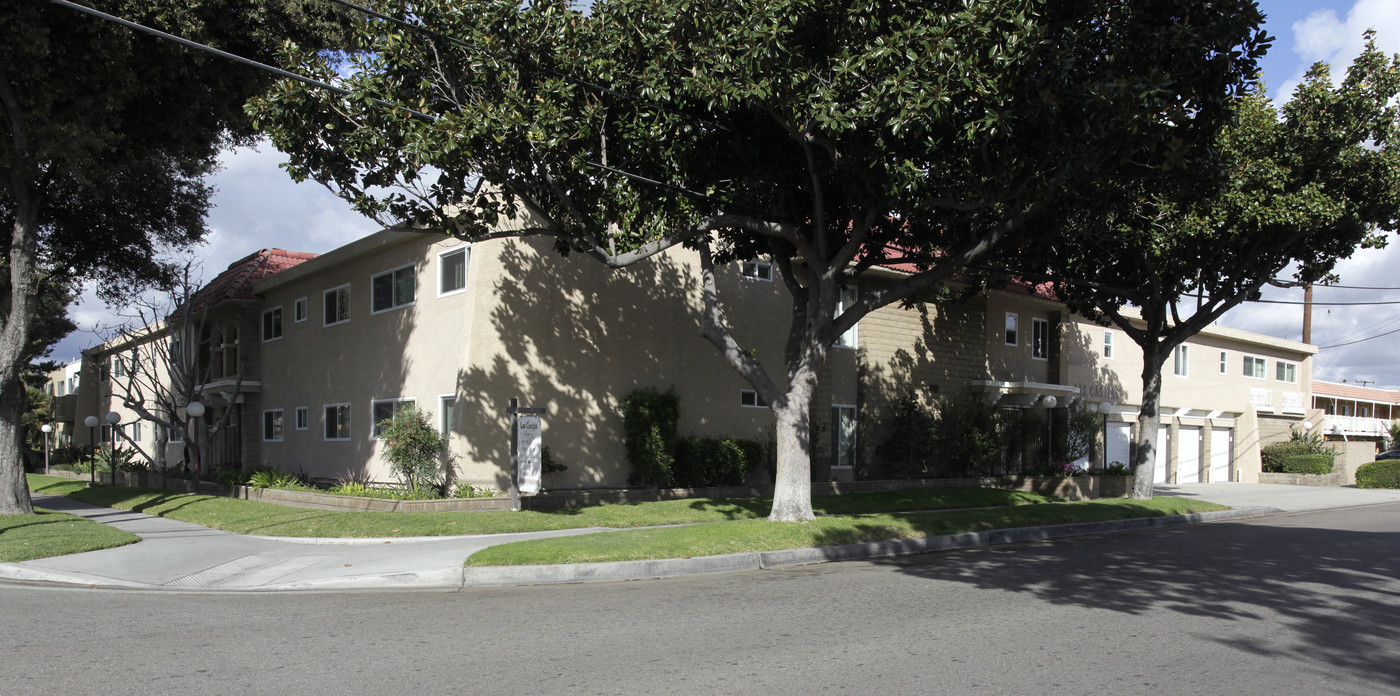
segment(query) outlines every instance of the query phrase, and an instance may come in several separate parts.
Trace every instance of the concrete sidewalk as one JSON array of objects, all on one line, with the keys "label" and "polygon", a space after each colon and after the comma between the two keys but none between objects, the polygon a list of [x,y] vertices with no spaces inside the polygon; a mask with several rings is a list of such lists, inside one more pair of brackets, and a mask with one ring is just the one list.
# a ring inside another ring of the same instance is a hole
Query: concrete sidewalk
[{"label": "concrete sidewalk", "polygon": [[463,568],[467,556],[488,546],[526,539],[608,532],[606,527],[497,535],[377,539],[302,539],[240,535],[158,517],[94,506],[61,497],[35,496],[36,506],[82,516],[137,534],[143,541],[123,547],[17,563],[0,563],[0,581],[165,591],[335,591],[361,589],[456,589],[468,585],[512,585],[627,580],[764,569],[843,560],[859,560],[942,550],[1215,521],[1267,514],[1400,502],[1400,491],[1386,491],[1230,483],[1157,487],[1157,495],[1193,497],[1230,506],[1233,510],[1204,514],[1026,528],[898,541],[684,559],[567,565]]}]

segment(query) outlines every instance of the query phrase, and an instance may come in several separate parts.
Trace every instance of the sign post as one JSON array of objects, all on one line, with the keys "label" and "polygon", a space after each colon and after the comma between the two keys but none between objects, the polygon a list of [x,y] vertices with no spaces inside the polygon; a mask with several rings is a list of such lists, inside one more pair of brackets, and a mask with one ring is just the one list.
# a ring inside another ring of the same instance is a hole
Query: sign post
[{"label": "sign post", "polygon": [[541,490],[542,467],[542,426],[540,416],[546,412],[543,408],[519,408],[517,398],[511,398],[507,412],[511,425],[511,472],[510,483],[511,507],[514,512],[520,510],[520,493],[534,494]]}]

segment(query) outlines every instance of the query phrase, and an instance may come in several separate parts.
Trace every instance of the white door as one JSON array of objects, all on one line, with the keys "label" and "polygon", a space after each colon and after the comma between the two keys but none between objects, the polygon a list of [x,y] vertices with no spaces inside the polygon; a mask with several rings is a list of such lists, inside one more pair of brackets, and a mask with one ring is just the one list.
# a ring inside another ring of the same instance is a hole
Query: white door
[{"label": "white door", "polygon": [[1210,456],[1210,482],[1214,483],[1230,481],[1230,465],[1233,433],[1233,429],[1212,429],[1211,433]]},{"label": "white door", "polygon": [[1177,454],[1177,482],[1181,484],[1200,483],[1200,478],[1202,430],[1200,427],[1179,427],[1179,444]]},{"label": "white door", "polygon": [[1132,423],[1108,423],[1106,435],[1105,465],[1117,462],[1126,465],[1131,464],[1131,441]]},{"label": "white door", "polygon": [[1170,430],[1168,426],[1159,426],[1154,453],[1154,483],[1167,483],[1167,460],[1169,445],[1169,436]]}]

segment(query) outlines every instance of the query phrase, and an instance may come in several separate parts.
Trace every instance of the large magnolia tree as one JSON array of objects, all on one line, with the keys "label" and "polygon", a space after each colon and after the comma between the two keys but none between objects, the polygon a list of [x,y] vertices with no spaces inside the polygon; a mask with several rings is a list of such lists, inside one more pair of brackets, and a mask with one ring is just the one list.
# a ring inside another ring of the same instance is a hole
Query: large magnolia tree
[{"label": "large magnolia tree", "polygon": [[[767,402],[775,415],[779,465],[771,520],[811,518],[808,404],[833,341],[873,309],[916,296],[1016,237],[1058,191],[1111,163],[1134,161],[1146,175],[1170,163],[1210,165],[1192,143],[1208,141],[1266,44],[1252,0],[959,1],[817,0],[602,0],[584,14],[563,2],[426,0],[377,3],[382,16],[364,19],[356,52],[347,56],[292,49],[291,61],[349,94],[286,83],[252,106],[256,119],[291,160],[292,175],[321,181],[385,223],[440,229],[471,240],[538,234],[555,237],[559,250],[586,254],[619,268],[681,243],[699,251],[704,308],[700,332]],[[756,356],[729,333],[714,277],[717,264],[762,256],[771,260],[792,298],[785,354]],[[840,289],[872,266],[894,261],[915,272],[843,304]],[[499,224],[508,217],[526,220],[525,226]]]},{"label": "large magnolia tree", "polygon": [[[1217,180],[1193,181],[1163,176],[1144,182],[1103,179],[1039,219],[1047,232],[1018,256],[1030,274],[1056,281],[1056,292],[1072,309],[1115,325],[1143,350],[1142,398],[1134,449],[1134,498],[1151,498],[1162,369],[1177,347],[1244,301],[1257,298],[1263,285],[1291,270],[1298,283],[1313,283],[1328,277],[1336,263],[1360,247],[1384,243],[1384,230],[1395,230],[1400,218],[1400,111],[1393,106],[1400,95],[1400,56],[1386,57],[1368,40],[1367,49],[1354,61],[1340,85],[1334,85],[1327,65],[1318,63],[1280,110],[1259,91],[1240,98],[1231,123],[1219,134],[1218,146],[1224,167]],[[1122,310],[1125,306],[1138,310],[1138,318]]]},{"label": "large magnolia tree", "polygon": [[[0,227],[9,231],[0,279],[0,514],[33,513],[22,469],[20,417],[26,406],[20,376],[32,354],[43,286],[57,283],[61,296],[86,280],[95,280],[104,298],[123,297],[172,271],[159,261],[163,252],[192,245],[203,237],[210,188],[203,182],[216,166],[220,147],[254,137],[242,109],[247,98],[269,84],[270,76],[48,1],[6,2],[0,10],[5,39],[0,42]],[[162,0],[87,0],[84,5],[255,59],[273,60],[273,49],[287,36],[319,49],[340,37],[336,13],[324,0],[244,0],[236,5]]]}]

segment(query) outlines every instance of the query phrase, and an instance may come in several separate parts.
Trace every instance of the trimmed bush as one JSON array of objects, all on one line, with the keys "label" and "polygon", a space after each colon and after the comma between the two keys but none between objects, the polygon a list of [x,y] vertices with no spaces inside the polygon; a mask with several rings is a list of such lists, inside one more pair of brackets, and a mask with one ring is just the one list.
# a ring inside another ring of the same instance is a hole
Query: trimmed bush
[{"label": "trimmed bush", "polygon": [[1400,488],[1400,460],[1384,460],[1363,464],[1357,469],[1356,478],[1358,488],[1386,488],[1393,489]]},{"label": "trimmed bush", "polygon": [[626,452],[631,468],[628,478],[629,485],[646,485],[664,488],[673,485],[673,466],[679,416],[679,399],[673,388],[663,393],[651,388],[630,392],[623,402],[623,423]]},{"label": "trimmed bush", "polygon": [[1329,474],[1333,471],[1334,457],[1326,454],[1296,454],[1284,458],[1281,463],[1281,469],[1283,473],[1300,474]]},{"label": "trimmed bush", "polygon": [[730,438],[688,437],[678,441],[672,472],[674,485],[683,488],[692,488],[718,486],[738,486],[747,483],[750,473],[762,462],[762,446],[756,441]]}]

